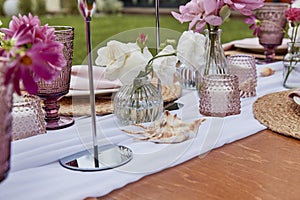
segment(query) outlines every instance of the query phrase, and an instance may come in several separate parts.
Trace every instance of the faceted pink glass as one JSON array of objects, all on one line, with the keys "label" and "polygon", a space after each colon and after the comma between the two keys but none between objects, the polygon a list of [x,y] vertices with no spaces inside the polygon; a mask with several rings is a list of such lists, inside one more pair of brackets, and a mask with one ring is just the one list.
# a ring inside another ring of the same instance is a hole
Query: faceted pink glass
[{"label": "faceted pink glass", "polygon": [[285,3],[265,3],[263,7],[256,10],[256,17],[261,21],[261,25],[260,27],[261,33],[259,37],[259,43],[264,47],[265,51],[266,59],[265,57],[265,62],[269,63],[274,61],[276,47],[282,44],[283,36],[284,38],[284,30],[286,26],[287,21],[285,16],[285,12],[288,7],[289,4]]},{"label": "faceted pink glass", "polygon": [[49,83],[42,80],[38,82],[39,91],[38,89],[38,95],[43,101],[44,106],[43,107],[46,113],[45,119],[46,123],[46,130],[52,130],[64,128],[73,125],[75,120],[70,117],[63,116],[59,116],[59,107],[58,100],[69,92],[70,82],[71,69],[72,65],[73,47],[74,33],[74,28],[66,26],[55,26],[55,33],[57,40],[64,44],[64,49],[63,49],[65,57],[68,65],[63,68],[59,77]]},{"label": "faceted pink glass", "polygon": [[39,97],[32,95],[31,95],[25,94],[27,95],[19,96],[14,96],[13,103],[12,113],[13,117],[13,123],[12,132],[13,140],[17,140],[21,139],[40,134],[46,133],[46,126],[44,118],[45,116],[40,105],[41,105],[41,102]]},{"label": "faceted pink glass", "polygon": [[228,62],[229,74],[233,74],[238,76],[239,83],[240,97],[251,97],[256,95],[257,78],[255,58],[254,57],[249,55],[237,54],[238,55],[233,55],[228,57]]},{"label": "faceted pink glass", "polygon": [[0,182],[2,182],[7,176],[9,172],[10,166],[11,141],[12,137],[12,116],[11,112],[12,108],[12,85],[5,86],[3,82],[4,80],[4,73],[3,68],[4,67],[0,66]]},{"label": "faceted pink glass", "polygon": [[238,85],[238,78],[236,75],[222,74],[217,74],[215,75],[207,75],[203,77],[202,81],[202,85],[200,91],[200,113],[207,116],[224,117],[230,115],[240,114],[240,99]]}]

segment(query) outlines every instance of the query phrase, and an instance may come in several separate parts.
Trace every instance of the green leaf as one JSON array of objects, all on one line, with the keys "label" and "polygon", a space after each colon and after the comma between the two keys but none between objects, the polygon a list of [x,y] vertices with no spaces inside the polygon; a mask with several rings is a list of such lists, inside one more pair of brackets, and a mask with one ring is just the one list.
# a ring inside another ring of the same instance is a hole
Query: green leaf
[{"label": "green leaf", "polygon": [[224,22],[228,17],[229,19],[230,14],[231,16],[231,11],[229,7],[227,6],[229,5],[224,5],[221,9],[219,15],[220,13],[220,16],[223,20]]}]

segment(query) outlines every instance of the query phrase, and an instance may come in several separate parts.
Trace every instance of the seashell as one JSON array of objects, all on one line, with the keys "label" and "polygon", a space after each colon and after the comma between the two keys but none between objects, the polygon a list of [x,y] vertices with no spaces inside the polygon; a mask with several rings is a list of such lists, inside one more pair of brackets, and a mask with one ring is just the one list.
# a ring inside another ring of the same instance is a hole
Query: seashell
[{"label": "seashell", "polygon": [[135,131],[121,130],[129,134],[138,134],[144,136],[136,139],[139,140],[149,141],[157,143],[177,143],[182,142],[197,135],[200,124],[206,120],[204,119],[197,119],[190,123],[182,121],[177,115],[171,115],[169,111],[165,111],[163,118],[153,123],[149,126],[144,126],[140,124],[134,125],[142,129],[139,131],[133,132]]},{"label": "seashell", "polygon": [[269,76],[273,74],[274,74],[275,71],[272,69],[268,67],[263,67],[260,71],[260,75],[266,77],[264,76]]}]

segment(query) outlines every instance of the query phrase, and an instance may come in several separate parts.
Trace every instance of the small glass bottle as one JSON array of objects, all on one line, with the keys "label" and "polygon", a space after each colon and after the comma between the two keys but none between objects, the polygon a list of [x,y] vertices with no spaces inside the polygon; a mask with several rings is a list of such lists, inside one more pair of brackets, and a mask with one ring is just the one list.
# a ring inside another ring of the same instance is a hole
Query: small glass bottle
[{"label": "small glass bottle", "polygon": [[286,88],[299,88],[300,86],[300,42],[290,42],[286,45],[288,45],[288,53],[284,56],[283,61],[284,66],[283,73],[283,86]]},{"label": "small glass bottle", "polygon": [[206,61],[206,65],[202,73],[201,72],[202,76],[216,74],[226,74],[228,73],[227,62],[221,42],[221,35],[222,31],[221,29],[211,30],[206,29],[205,31],[206,35],[206,58],[205,56]]}]

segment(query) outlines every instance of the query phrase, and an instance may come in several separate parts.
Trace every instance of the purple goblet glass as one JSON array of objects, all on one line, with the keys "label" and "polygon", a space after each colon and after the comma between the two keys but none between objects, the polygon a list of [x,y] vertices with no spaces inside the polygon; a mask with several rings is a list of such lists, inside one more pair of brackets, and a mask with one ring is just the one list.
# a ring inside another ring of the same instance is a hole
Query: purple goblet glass
[{"label": "purple goblet glass", "polygon": [[74,124],[74,119],[70,117],[63,116],[59,116],[59,107],[58,100],[69,92],[70,82],[71,69],[72,65],[73,45],[74,35],[74,28],[67,26],[54,26],[55,30],[56,40],[61,42],[64,46],[63,52],[68,65],[63,68],[58,78],[54,80],[49,83],[42,80],[38,82],[38,95],[43,101],[43,108],[45,111],[46,130],[52,130],[64,128],[70,126]]},{"label": "purple goblet glass", "polygon": [[265,56],[266,56],[265,60],[266,64],[274,61],[276,47],[282,44],[282,42],[284,35],[284,30],[286,26],[287,21],[285,15],[285,11],[288,7],[289,4],[285,3],[265,3],[263,7],[256,10],[256,17],[261,21],[261,25],[260,27],[261,33],[259,37],[259,43],[264,47],[265,51]]}]

